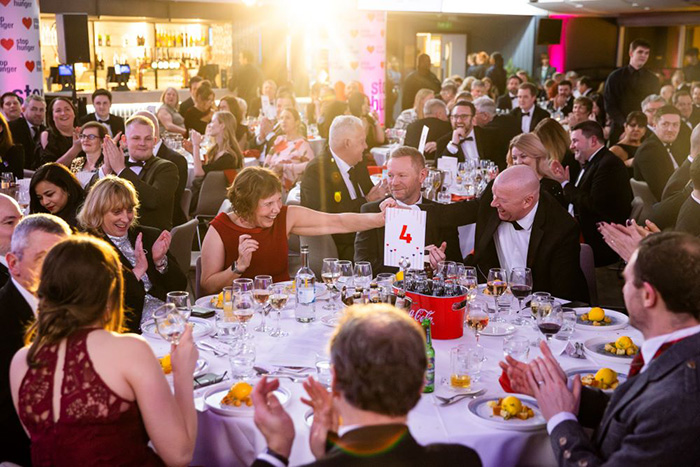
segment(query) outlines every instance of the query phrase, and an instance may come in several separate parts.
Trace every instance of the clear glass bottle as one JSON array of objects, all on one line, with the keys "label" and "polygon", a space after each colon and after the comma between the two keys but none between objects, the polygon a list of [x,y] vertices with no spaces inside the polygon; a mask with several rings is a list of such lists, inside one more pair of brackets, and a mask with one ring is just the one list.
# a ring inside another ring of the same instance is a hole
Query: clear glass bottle
[{"label": "clear glass bottle", "polygon": [[295,277],[296,301],[296,307],[295,314],[297,322],[308,323],[315,321],[315,303],[316,297],[315,288],[316,278],[314,273],[309,266],[309,251],[308,246],[304,245],[300,247],[301,261],[302,265]]}]

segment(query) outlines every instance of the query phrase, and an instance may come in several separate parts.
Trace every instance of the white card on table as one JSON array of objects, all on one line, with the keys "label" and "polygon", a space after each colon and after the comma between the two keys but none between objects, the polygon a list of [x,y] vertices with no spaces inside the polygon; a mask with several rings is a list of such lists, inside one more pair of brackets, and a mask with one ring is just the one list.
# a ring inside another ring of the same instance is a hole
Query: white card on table
[{"label": "white card on table", "polygon": [[457,173],[458,163],[458,158],[451,156],[440,156],[437,161],[437,169],[447,171],[454,175]]},{"label": "white card on table", "polygon": [[421,210],[390,208],[386,209],[384,256],[384,265],[389,266],[399,267],[399,261],[403,258],[410,259],[411,269],[422,269],[424,262],[425,236],[427,213]]},{"label": "white card on table", "polygon": [[418,148],[418,151],[422,154],[424,151],[429,131],[429,130],[428,126],[424,125],[422,131]]}]

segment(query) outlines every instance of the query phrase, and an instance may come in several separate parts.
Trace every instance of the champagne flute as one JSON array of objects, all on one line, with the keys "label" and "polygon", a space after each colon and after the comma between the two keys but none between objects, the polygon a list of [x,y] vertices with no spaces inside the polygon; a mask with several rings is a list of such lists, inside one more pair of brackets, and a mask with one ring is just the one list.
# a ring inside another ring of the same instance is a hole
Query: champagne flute
[{"label": "champagne flute", "polygon": [[486,311],[487,307],[485,303],[481,301],[474,301],[470,306],[466,315],[466,322],[468,327],[473,330],[477,344],[478,344],[480,335],[479,332],[487,326],[489,322],[489,316]]},{"label": "champagne flute", "polygon": [[518,299],[519,307],[516,318],[512,321],[515,325],[524,325],[525,321],[520,314],[522,310],[522,302],[532,293],[532,274],[530,268],[526,268],[516,267],[511,270],[509,281],[509,285],[513,294]]},{"label": "champagne flute", "polygon": [[341,275],[339,260],[336,258],[325,258],[323,261],[321,277],[328,290],[330,295],[330,299],[323,309],[332,311],[337,309],[335,302],[337,298],[335,295],[337,291],[336,285]]},{"label": "champagne flute", "polygon": [[494,298],[495,314],[493,321],[496,322],[501,321],[499,314],[499,308],[498,299],[506,292],[507,286],[507,273],[505,269],[501,268],[491,268],[489,271],[487,281],[487,289]]},{"label": "champagne flute", "polygon": [[178,345],[180,339],[186,328],[186,320],[177,310],[174,304],[170,303],[166,303],[157,309],[156,309],[153,315],[157,333],[164,339],[174,345]]},{"label": "champagne flute", "polygon": [[178,312],[184,317],[185,321],[187,321],[191,315],[192,309],[190,297],[189,293],[186,291],[173,291],[166,294],[166,303],[172,303],[176,308]]},{"label": "champagne flute", "polygon": [[254,279],[254,290],[253,294],[255,301],[261,305],[261,313],[262,319],[260,325],[253,330],[257,332],[268,332],[270,329],[266,327],[265,321],[270,309],[268,304],[270,296],[270,287],[273,282],[272,276],[268,275],[257,275]]},{"label": "champagne flute", "polygon": [[281,311],[285,306],[289,298],[287,290],[284,285],[276,284],[271,286],[271,292],[269,301],[271,306],[276,312],[275,326],[271,329],[270,336],[273,337],[283,337],[288,336],[288,333],[281,330]]},{"label": "champagne flute", "polygon": [[255,306],[255,301],[251,292],[238,291],[240,292],[233,294],[233,313],[235,317],[241,325],[241,334],[239,338],[249,340],[254,337],[247,330],[247,323],[253,318]]}]

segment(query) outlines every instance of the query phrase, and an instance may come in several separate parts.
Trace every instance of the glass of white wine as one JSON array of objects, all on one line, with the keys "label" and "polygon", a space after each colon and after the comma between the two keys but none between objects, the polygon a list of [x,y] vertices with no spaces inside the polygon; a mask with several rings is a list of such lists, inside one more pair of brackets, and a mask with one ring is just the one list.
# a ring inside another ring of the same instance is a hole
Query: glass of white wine
[{"label": "glass of white wine", "polygon": [[287,332],[282,331],[281,326],[281,311],[285,306],[288,300],[289,295],[285,285],[276,284],[271,287],[271,292],[269,300],[270,305],[276,312],[275,326],[271,329],[270,336],[273,337],[284,337],[289,336]]},{"label": "glass of white wine", "polygon": [[247,331],[247,323],[253,318],[255,307],[255,301],[251,292],[245,292],[241,291],[233,294],[233,313],[235,317],[241,325],[241,333],[240,338],[247,340],[253,339],[253,335]]},{"label": "glass of white wine", "polygon": [[490,268],[487,280],[487,289],[494,298],[494,305],[495,315],[493,321],[497,322],[501,320],[499,313],[499,304],[498,302],[500,297],[505,294],[508,286],[508,277],[506,269],[500,268]]},{"label": "glass of white wine", "polygon": [[270,330],[266,326],[266,317],[270,310],[269,306],[270,288],[273,282],[272,276],[268,275],[257,275],[254,279],[254,286],[253,295],[256,302],[261,305],[261,313],[262,319],[260,325],[253,329],[258,332],[267,332]]},{"label": "glass of white wine", "polygon": [[333,311],[337,309],[336,303],[338,290],[336,285],[341,275],[341,271],[338,258],[325,258],[323,261],[321,276],[324,283],[329,290],[330,298],[327,303],[322,309]]},{"label": "glass of white wine", "polygon": [[178,312],[174,304],[170,303],[166,303],[157,309],[156,309],[153,315],[157,333],[164,339],[172,344],[178,345],[181,337],[185,331],[187,322],[185,318]]}]

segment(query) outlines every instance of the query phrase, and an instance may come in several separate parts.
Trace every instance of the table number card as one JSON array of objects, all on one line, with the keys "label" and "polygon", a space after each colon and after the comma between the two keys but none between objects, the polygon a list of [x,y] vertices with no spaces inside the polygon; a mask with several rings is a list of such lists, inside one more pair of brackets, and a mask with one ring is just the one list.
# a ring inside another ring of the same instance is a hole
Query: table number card
[{"label": "table number card", "polygon": [[389,266],[399,267],[399,261],[403,258],[409,258],[412,269],[422,269],[424,262],[425,236],[427,215],[425,211],[409,209],[388,208],[386,212],[384,258],[384,265]]},{"label": "table number card", "polygon": [[453,176],[457,173],[458,163],[458,158],[450,156],[441,156],[437,161],[437,169],[450,172]]},{"label": "table number card", "polygon": [[422,131],[418,148],[418,150],[422,155],[424,152],[425,147],[427,140],[427,139],[429,132],[429,127],[425,125],[424,124]]}]

